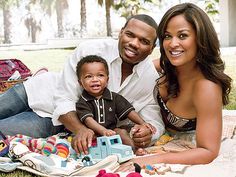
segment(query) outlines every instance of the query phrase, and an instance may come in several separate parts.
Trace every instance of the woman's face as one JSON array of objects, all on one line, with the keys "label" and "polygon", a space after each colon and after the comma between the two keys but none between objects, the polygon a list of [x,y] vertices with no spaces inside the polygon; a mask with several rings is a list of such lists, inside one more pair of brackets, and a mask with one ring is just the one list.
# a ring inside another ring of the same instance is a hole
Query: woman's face
[{"label": "woman's face", "polygon": [[165,32],[165,36],[163,41],[163,45],[166,55],[169,60],[171,64],[177,67],[179,66],[183,66],[190,63],[194,63],[195,65],[196,59],[197,48],[196,37],[196,33],[191,24],[185,20],[184,16],[182,15],[178,15],[174,17],[168,22],[168,24]]}]

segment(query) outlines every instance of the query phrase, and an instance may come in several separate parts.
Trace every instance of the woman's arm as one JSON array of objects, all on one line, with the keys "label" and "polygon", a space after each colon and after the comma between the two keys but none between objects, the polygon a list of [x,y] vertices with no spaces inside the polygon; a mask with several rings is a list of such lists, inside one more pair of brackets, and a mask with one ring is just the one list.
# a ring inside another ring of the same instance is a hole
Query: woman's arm
[{"label": "woman's arm", "polygon": [[219,85],[208,80],[200,80],[195,84],[194,89],[193,99],[193,103],[196,108],[197,118],[196,137],[197,149],[205,149],[204,153],[200,154],[203,162],[209,163],[216,158],[219,152],[221,140],[222,132],[222,106],[223,108],[222,99],[222,90]]},{"label": "woman's arm", "polygon": [[152,60],[155,67],[157,71],[157,72],[161,72],[162,70],[160,66],[160,59],[154,59]]},{"label": "woman's arm", "polygon": [[[183,152],[157,154],[135,158],[130,160],[140,165],[149,164],[163,163],[178,164],[187,164],[191,165],[198,164],[205,164],[209,163],[214,160],[217,156],[219,152],[221,140],[222,128],[222,92],[220,86],[208,80],[202,80],[197,82],[194,88],[192,100],[195,108],[197,117],[196,138],[196,148],[188,150],[182,151]],[[117,171],[126,171],[129,163],[124,163]]]}]

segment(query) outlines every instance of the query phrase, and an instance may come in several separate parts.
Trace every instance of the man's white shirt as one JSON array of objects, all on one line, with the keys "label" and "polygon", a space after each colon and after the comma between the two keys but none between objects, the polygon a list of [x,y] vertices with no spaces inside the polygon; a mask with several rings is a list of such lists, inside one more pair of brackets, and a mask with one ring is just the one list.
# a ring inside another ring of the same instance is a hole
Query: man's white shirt
[{"label": "man's white shirt", "polygon": [[96,39],[92,40],[88,40],[79,44],[74,52],[65,64],[62,72],[57,74],[53,73],[45,73],[28,80],[24,83],[28,98],[29,105],[40,117],[52,117],[53,125],[62,125],[58,120],[59,116],[76,110],[75,105],[82,91],[82,89],[79,84],[76,74],[76,65],[81,58],[88,55],[97,55],[102,57],[107,61],[109,68],[109,79],[108,88],[113,91],[122,95],[133,105],[135,109],[145,121],[156,127],[157,133],[153,135],[152,140],[157,140],[164,131],[164,125],[160,113],[159,105],[155,101],[153,95],[153,90],[156,83],[156,80],[159,76],[151,59],[146,59],[134,66],[133,73],[126,78],[124,82],[120,86],[121,80],[121,67],[122,61],[119,55],[118,46],[118,40],[110,39]]}]

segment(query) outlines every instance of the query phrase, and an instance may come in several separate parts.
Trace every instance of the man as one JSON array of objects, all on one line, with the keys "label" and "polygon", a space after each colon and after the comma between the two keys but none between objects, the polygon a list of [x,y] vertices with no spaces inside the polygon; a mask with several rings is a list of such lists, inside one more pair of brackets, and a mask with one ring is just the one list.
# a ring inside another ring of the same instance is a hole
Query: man
[{"label": "man", "polygon": [[[28,102],[24,103],[26,108],[31,108],[30,112],[19,113],[22,114],[30,114],[34,116],[40,126],[32,125],[27,127],[32,129],[31,134],[36,131],[43,133],[48,135],[59,131],[63,128],[62,124],[75,135],[72,142],[73,148],[78,152],[82,152],[87,153],[94,134],[92,130],[84,126],[79,120],[76,113],[75,104],[82,90],[78,83],[76,75],[76,66],[78,61],[83,57],[87,55],[98,55],[106,58],[109,66],[110,78],[108,86],[109,89],[122,95],[132,104],[137,112],[142,116],[145,121],[153,124],[157,128],[157,133],[153,137],[150,130],[143,126],[135,126],[132,130],[134,143],[136,147],[147,147],[163,133],[164,129],[163,123],[160,117],[159,106],[155,103],[152,92],[155,85],[155,81],[159,76],[151,60],[146,57],[153,51],[157,37],[157,24],[150,16],[144,15],[136,15],[129,19],[121,30],[119,36],[119,40],[109,39],[89,40],[84,42],[79,45],[73,54],[66,63],[63,71],[58,78],[53,76],[52,79],[45,78],[43,74],[24,83],[25,89],[27,93]],[[120,122],[121,127],[127,127],[127,122],[124,123]],[[5,119],[0,120],[0,129]],[[10,131],[4,126],[6,134]],[[38,122],[43,122],[47,127],[43,126]],[[41,89],[42,84],[48,85]],[[48,118],[40,118],[37,115]],[[23,123],[30,122],[32,120],[28,120]],[[49,133],[45,130],[53,130]],[[38,80],[36,84],[32,84]],[[53,126],[50,118],[52,118]],[[16,121],[21,121],[21,118]],[[36,91],[40,92],[38,95]],[[0,102],[2,100],[0,95]],[[54,87],[56,84],[56,90]],[[58,79],[53,79],[53,77]],[[0,114],[0,119],[2,118]]]}]

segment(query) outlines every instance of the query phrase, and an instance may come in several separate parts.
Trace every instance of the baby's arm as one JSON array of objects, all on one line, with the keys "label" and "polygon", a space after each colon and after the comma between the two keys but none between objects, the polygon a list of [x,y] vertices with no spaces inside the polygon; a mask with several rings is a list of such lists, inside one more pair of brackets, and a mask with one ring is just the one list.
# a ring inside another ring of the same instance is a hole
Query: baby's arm
[{"label": "baby's arm", "polygon": [[138,114],[138,113],[133,110],[134,111],[132,111],[128,114],[128,118],[135,123],[139,125],[144,125],[151,130],[151,131],[153,135],[156,131],[156,128],[149,123],[146,123]]},{"label": "baby's arm", "polygon": [[116,134],[116,132],[110,129],[106,129],[105,127],[101,125],[97,122],[91,117],[87,117],[84,121],[85,125],[91,129],[96,133],[99,135],[106,136],[111,136]]}]

